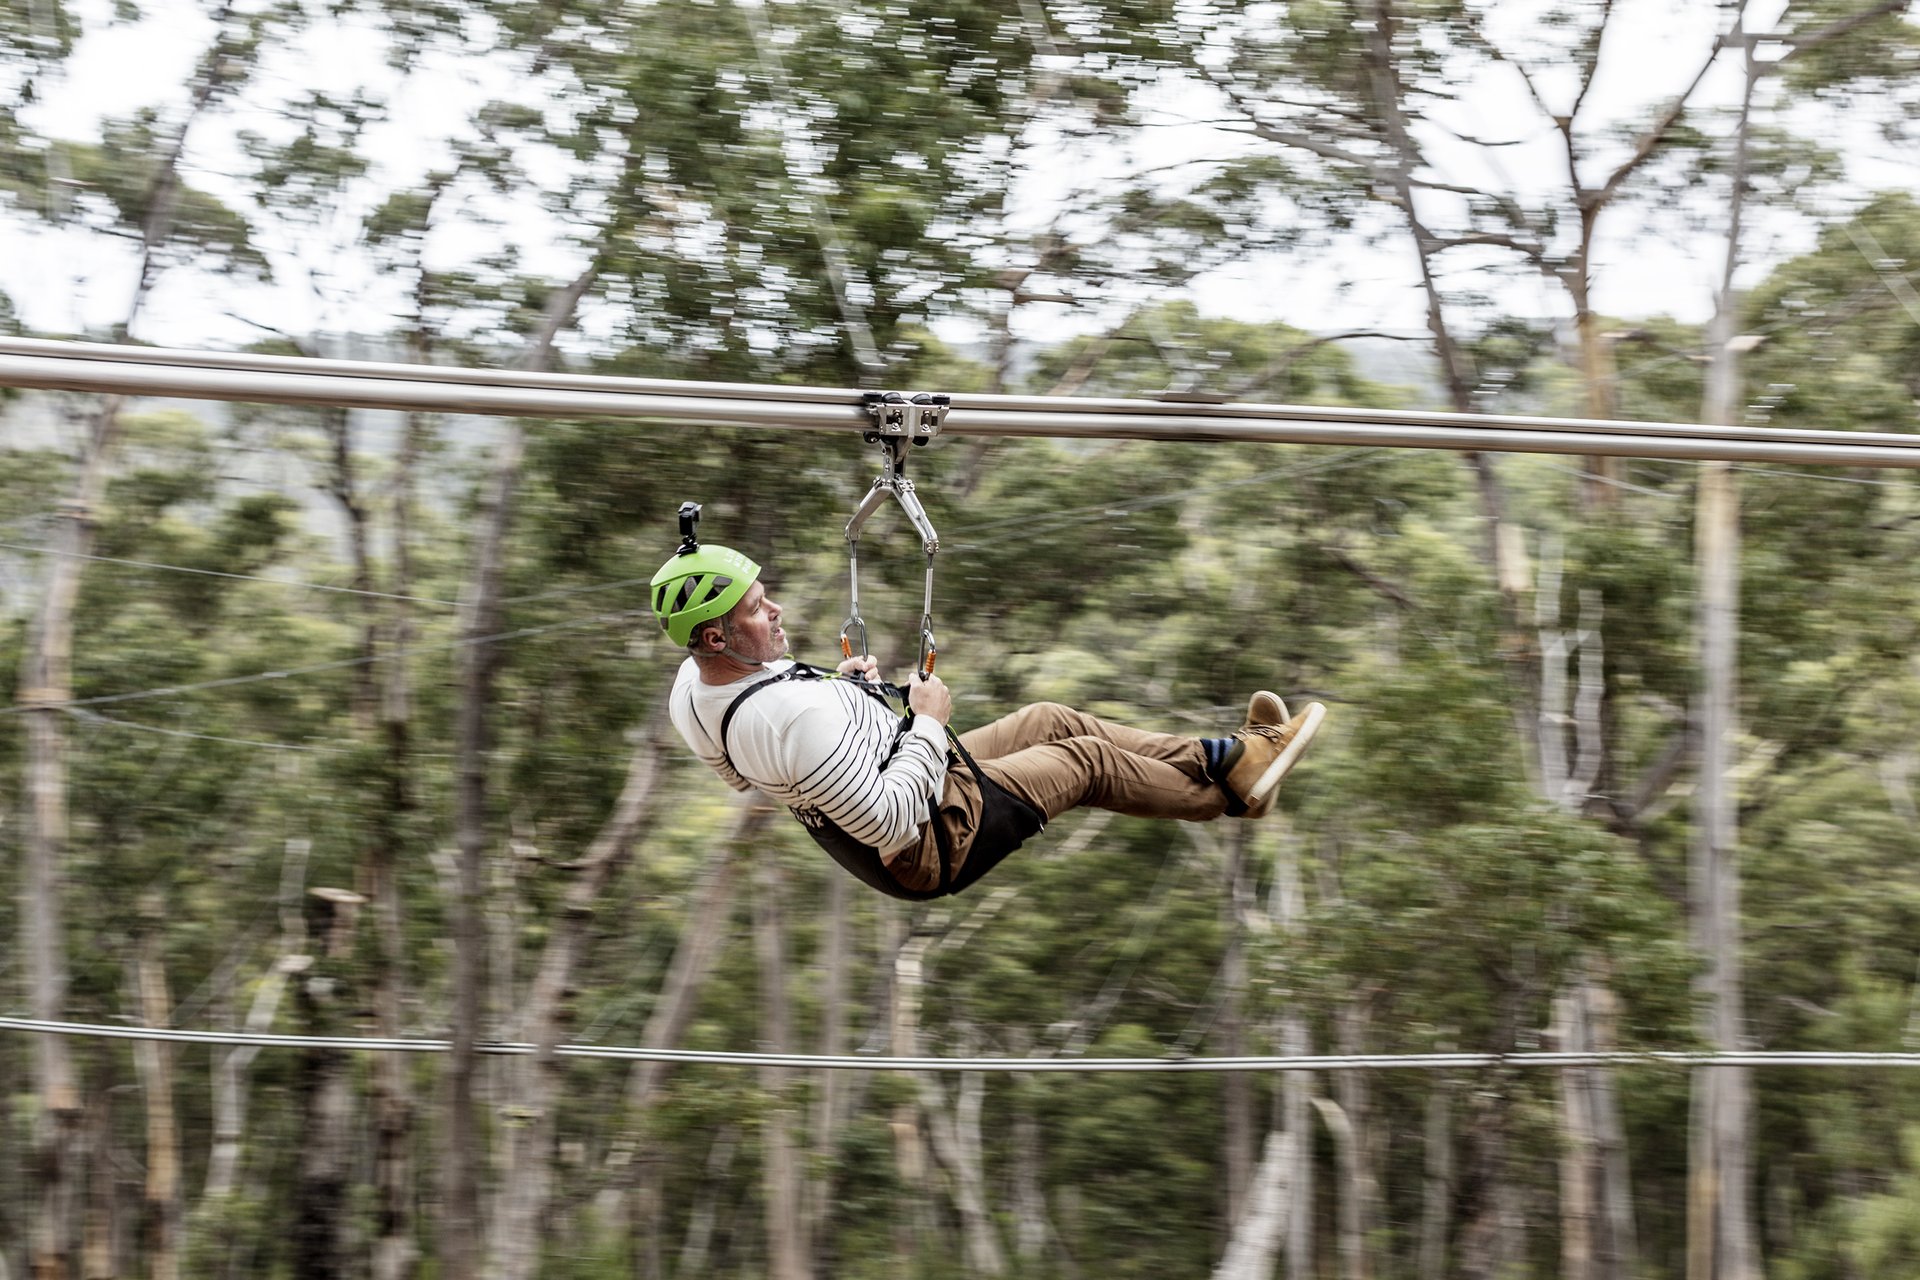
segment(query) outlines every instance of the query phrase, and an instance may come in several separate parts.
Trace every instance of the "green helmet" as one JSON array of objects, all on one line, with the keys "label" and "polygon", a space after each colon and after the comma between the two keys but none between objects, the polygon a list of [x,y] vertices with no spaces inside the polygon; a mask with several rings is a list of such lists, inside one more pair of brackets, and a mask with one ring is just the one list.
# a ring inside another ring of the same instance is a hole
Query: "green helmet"
[{"label": "green helmet", "polygon": [[699,624],[724,616],[742,599],[760,574],[760,566],[734,549],[716,545],[700,546],[692,530],[698,519],[698,506],[686,503],[681,510],[682,545],[651,579],[650,597],[654,613],[674,643],[685,647]]}]

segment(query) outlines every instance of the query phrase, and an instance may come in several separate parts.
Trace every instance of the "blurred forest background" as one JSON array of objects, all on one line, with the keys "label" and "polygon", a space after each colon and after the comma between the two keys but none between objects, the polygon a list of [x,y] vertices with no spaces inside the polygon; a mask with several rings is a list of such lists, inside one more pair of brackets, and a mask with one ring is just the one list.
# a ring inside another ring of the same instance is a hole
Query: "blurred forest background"
[{"label": "blurred forest background", "polygon": [[[784,817],[741,802],[677,746],[660,712],[677,657],[644,613],[643,583],[672,546],[677,503],[706,502],[705,534],[767,561],[807,657],[827,655],[846,591],[841,529],[878,461],[848,438],[571,421],[518,422],[15,393],[0,408],[0,664],[20,674],[0,732],[0,1009],[71,1022],[453,1039],[454,1054],[340,1053],[0,1035],[0,1277],[1218,1276],[1857,1280],[1920,1275],[1920,1079],[1901,1069],[911,1076],[477,1056],[475,1041],[1036,1057],[1670,1048],[1920,1050],[1919,494],[1907,473],[1310,448],[941,440],[912,461],[944,548],[936,613],[962,727],[1040,698],[1195,734],[1231,728],[1254,687],[1331,704],[1330,726],[1266,823],[1193,826],[1076,815],[961,898],[914,909],[858,889]],[[137,5],[0,4],[0,254],[97,253],[127,284],[116,322],[75,337],[181,345],[150,302],[235,314],[270,352],[745,381],[1089,395],[1206,391],[1238,399],[1913,431],[1920,390],[1920,202],[1853,179],[1847,137],[1910,147],[1920,92],[1920,27],[1904,0],[1726,4],[1637,118],[1594,119],[1588,88],[1645,55],[1609,3],[1338,0],[1244,6],[1201,0],[201,0],[204,51],[176,92],[87,136],[50,136],[35,112],[93,27],[138,20]],[[1403,262],[1427,328],[1370,336],[1221,318],[1195,283],[1264,255]],[[349,46],[376,86],[472,61],[503,90],[400,181],[365,140],[391,120],[388,91],[315,88],[309,41]],[[1598,310],[1606,236],[1706,254],[1705,323]],[[1171,94],[1220,134],[1224,150],[1152,166],[1101,166],[1040,212],[1017,193],[1066,154],[1124,155]],[[918,612],[918,549],[892,518],[873,526],[868,617],[893,668],[909,659]],[[245,282],[298,281],[338,312],[369,288],[401,300],[381,325],[343,334],[288,327]],[[1101,318],[1051,342],[1022,338],[1024,317],[1052,307]],[[1455,108],[1496,81],[1519,106],[1474,129]],[[1524,137],[1560,157],[1509,171],[1503,149]]]}]

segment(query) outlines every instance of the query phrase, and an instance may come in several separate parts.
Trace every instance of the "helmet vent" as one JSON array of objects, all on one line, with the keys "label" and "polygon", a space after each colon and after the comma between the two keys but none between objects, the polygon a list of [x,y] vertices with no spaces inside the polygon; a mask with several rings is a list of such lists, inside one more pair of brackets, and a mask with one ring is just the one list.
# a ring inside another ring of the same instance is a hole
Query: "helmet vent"
[{"label": "helmet vent", "polygon": [[693,607],[706,604],[717,598],[733,581],[730,577],[716,575],[705,578],[689,577],[682,584],[678,600],[671,612],[679,613]]}]

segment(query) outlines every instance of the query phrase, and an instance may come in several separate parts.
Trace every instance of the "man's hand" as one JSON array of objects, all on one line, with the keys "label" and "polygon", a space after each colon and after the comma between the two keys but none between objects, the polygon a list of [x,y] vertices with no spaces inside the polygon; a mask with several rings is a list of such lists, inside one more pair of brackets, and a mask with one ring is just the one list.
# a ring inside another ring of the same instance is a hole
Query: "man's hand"
[{"label": "man's hand", "polygon": [[837,667],[838,673],[844,676],[856,677],[869,681],[877,680],[877,660],[870,655],[846,658]]},{"label": "man's hand", "polygon": [[941,679],[934,675],[923,676],[916,673],[909,685],[908,702],[911,709],[917,714],[930,715],[943,725],[948,724],[952,710],[952,699],[950,691]]}]

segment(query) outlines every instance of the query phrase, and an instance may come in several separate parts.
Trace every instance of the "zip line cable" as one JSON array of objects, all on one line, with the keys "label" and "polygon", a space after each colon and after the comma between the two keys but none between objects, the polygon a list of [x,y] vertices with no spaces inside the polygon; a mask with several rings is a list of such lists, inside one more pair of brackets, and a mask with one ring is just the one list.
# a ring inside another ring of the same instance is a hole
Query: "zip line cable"
[{"label": "zip line cable", "polygon": [[[1358,1055],[1120,1058],[985,1057],[953,1058],[698,1051],[563,1043],[553,1049],[558,1057],[750,1067],[878,1071],[1119,1073],[1130,1072],[1197,1073],[1249,1071],[1561,1069],[1584,1067],[1920,1067],[1920,1052],[1752,1051],[1716,1052],[1667,1051],[1375,1054]],[[444,1039],[293,1035],[105,1025],[0,1017],[0,1030],[84,1038],[342,1051],[443,1053],[451,1051],[453,1042]],[[541,1049],[534,1043],[493,1041],[476,1044],[475,1052],[492,1056],[535,1056]]]},{"label": "zip line cable", "polygon": [[[865,433],[872,425],[857,390],[567,375],[206,353],[10,338],[0,340],[0,385],[87,392],[278,403],[409,409],[501,416],[631,418],[655,423]],[[955,393],[944,430],[959,435],[1325,445],[1920,469],[1920,434],[1582,419],[1337,407]]]}]

